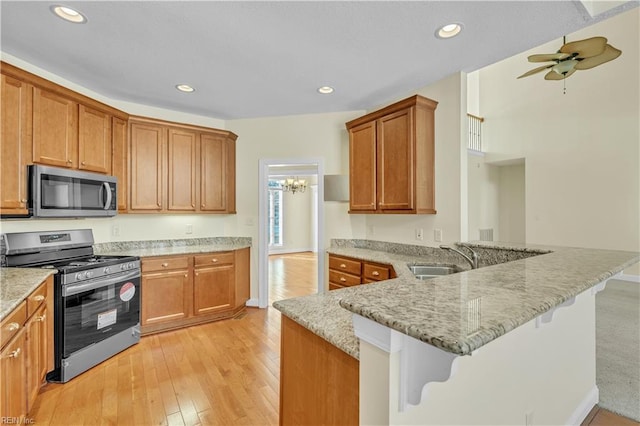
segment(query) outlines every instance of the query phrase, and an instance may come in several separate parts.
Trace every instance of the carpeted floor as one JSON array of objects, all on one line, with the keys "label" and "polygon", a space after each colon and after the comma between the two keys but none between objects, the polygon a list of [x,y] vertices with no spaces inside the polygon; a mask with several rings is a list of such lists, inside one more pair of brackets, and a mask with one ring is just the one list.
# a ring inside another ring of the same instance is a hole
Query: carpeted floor
[{"label": "carpeted floor", "polygon": [[597,294],[596,299],[596,382],[599,389],[600,399],[599,406],[606,409],[640,422],[640,283],[610,280],[603,291]]}]

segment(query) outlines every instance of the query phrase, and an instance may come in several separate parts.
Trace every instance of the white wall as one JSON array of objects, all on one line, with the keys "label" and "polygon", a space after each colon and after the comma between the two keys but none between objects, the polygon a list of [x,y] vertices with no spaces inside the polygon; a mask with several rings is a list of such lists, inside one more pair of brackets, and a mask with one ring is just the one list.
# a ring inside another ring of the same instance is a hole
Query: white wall
[{"label": "white wall", "polygon": [[516,164],[518,165],[497,166],[499,174],[499,225],[498,227],[500,235],[499,241],[526,243],[526,219],[525,196],[525,164]]},{"label": "white wall", "polygon": [[269,253],[286,253],[312,250],[312,229],[316,224],[311,222],[315,217],[312,212],[312,199],[315,193],[309,188],[303,193],[299,193],[283,192],[283,243],[281,247],[270,248]]},{"label": "white wall", "polygon": [[506,157],[526,158],[526,239],[532,243],[640,251],[640,132],[638,124],[640,98],[639,93],[640,9],[636,8],[566,37],[569,42],[598,35],[606,36],[611,44],[624,52],[618,59],[590,70],[578,71],[566,81],[567,93],[563,95],[563,82],[545,81],[542,73],[522,79],[515,78],[536,65],[527,62],[527,56],[536,53],[555,52],[563,42],[559,39],[480,70],[480,113],[485,119],[483,131],[490,151]]},{"label": "white wall", "polygon": [[468,210],[469,234],[468,236],[471,241],[480,239],[479,232],[480,229],[494,229],[494,241],[502,241],[500,233],[499,218],[500,169],[499,167],[485,163],[484,157],[468,154]]}]

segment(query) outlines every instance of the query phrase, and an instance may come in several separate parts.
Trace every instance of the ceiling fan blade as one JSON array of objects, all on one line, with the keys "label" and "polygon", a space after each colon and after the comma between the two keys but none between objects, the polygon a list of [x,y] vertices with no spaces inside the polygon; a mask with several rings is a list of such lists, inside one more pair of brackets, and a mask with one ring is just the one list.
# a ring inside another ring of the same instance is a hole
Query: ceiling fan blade
[{"label": "ceiling fan blade", "polygon": [[552,70],[548,72],[545,76],[545,80],[562,80],[570,76],[576,71],[575,68],[567,72],[563,75],[559,74]]},{"label": "ceiling fan blade", "polygon": [[539,67],[535,68],[517,77],[518,79],[521,78],[529,76],[550,68],[554,65],[552,64],[548,64],[550,65],[546,65]]},{"label": "ceiling fan blade", "polygon": [[572,55],[569,53],[564,53],[558,52],[560,53],[548,54],[535,54],[528,57],[528,62],[542,62],[562,60]]},{"label": "ceiling fan blade", "polygon": [[621,50],[615,48],[607,44],[605,49],[603,53],[599,55],[593,57],[582,59],[579,63],[575,65],[575,69],[580,70],[584,70],[592,68],[617,58],[617,57],[621,55]]},{"label": "ceiling fan blade", "polygon": [[577,58],[587,58],[599,55],[604,52],[607,41],[606,37],[593,37],[591,38],[572,42],[564,44],[560,49],[560,52],[567,53],[578,53]]}]

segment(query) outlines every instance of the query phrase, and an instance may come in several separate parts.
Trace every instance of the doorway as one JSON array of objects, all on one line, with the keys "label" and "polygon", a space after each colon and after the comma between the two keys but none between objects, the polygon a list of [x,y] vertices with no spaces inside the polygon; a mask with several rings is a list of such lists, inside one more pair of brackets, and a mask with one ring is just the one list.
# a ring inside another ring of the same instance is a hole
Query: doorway
[{"label": "doorway", "polygon": [[[281,281],[289,279],[293,285],[291,289],[280,292],[278,297],[295,296],[302,289],[295,285],[295,280],[303,279],[304,274],[308,275],[309,267],[315,268],[315,287],[313,293],[323,291],[324,273],[324,247],[323,232],[324,222],[322,201],[324,197],[323,176],[323,160],[315,158],[299,159],[260,159],[260,190],[259,209],[260,213],[258,250],[259,294],[258,306],[262,308],[269,306],[271,300],[269,285],[270,278]],[[312,224],[309,228],[309,236],[302,244],[294,238],[287,241],[287,230],[285,226],[287,210],[273,211],[283,205],[277,206],[278,202],[286,201],[307,203],[297,194],[281,194],[279,200],[274,200],[274,189],[277,190],[278,185],[273,183],[294,176],[308,181],[307,194],[305,198],[309,202],[304,209],[293,209],[294,213],[288,212],[289,216],[297,214],[289,219],[302,219]],[[292,272],[290,277],[283,276],[283,271],[288,267]],[[307,255],[295,255],[302,249]],[[273,256],[270,263],[270,251]],[[274,226],[278,227],[274,233]]]}]

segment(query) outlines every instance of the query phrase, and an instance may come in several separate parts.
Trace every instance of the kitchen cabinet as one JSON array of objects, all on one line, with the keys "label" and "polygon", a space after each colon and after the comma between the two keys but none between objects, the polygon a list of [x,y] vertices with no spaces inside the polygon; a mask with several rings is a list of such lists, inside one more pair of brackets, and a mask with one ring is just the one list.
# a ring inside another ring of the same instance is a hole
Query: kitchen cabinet
[{"label": "kitchen cabinet", "polygon": [[146,258],[142,259],[141,302],[141,327],[157,323],[166,323],[188,317],[190,312],[191,279],[190,281],[191,259],[188,255],[178,257],[168,257]]},{"label": "kitchen cabinet", "polygon": [[131,186],[131,196],[129,212],[134,213],[160,212],[165,213],[235,213],[235,136],[232,132],[136,117],[130,120]]},{"label": "kitchen cabinet", "polygon": [[329,254],[329,290],[333,290],[346,287],[380,281],[396,277],[395,271],[391,265],[370,262],[344,256]]},{"label": "kitchen cabinet", "polygon": [[141,330],[143,335],[234,317],[245,309],[245,304],[249,297],[250,276],[249,271],[250,248],[243,248],[238,250],[197,254],[197,255],[142,257],[142,313]]},{"label": "kitchen cabinet", "polygon": [[434,178],[435,162],[434,140],[435,132],[434,120],[437,101],[416,95],[346,123],[349,134],[350,176],[350,206],[349,213],[382,213],[435,214],[435,182]]},{"label": "kitchen cabinet", "polygon": [[105,174],[111,174],[112,170],[112,116],[105,112],[82,105],[79,105],[79,126],[78,141],[79,169],[87,171]]},{"label": "kitchen cabinet", "polygon": [[232,308],[234,304],[234,252],[222,252],[205,255],[201,255],[195,256],[194,261],[195,270],[194,279],[194,314],[199,315],[217,312],[227,310]]},{"label": "kitchen cabinet", "polygon": [[33,91],[33,163],[69,168],[78,168],[78,104],[72,100],[56,93],[35,87]]},{"label": "kitchen cabinet", "polygon": [[32,88],[29,84],[8,76],[1,75],[1,94],[0,105],[1,113],[0,136],[1,156],[2,162],[0,170],[0,180],[2,184],[2,191],[0,191],[0,214],[7,215],[24,215],[28,213],[27,198],[28,194],[27,181],[27,165],[31,162],[32,152],[32,118],[31,114]]},{"label": "kitchen cabinet", "polygon": [[112,174],[117,177],[118,181],[117,192],[117,205],[119,213],[126,212],[128,208],[129,168],[128,130],[128,121],[116,117],[112,117]]},{"label": "kitchen cabinet", "polygon": [[48,372],[54,368],[53,351],[53,325],[49,314],[53,308],[53,302],[51,297],[54,279],[50,276],[41,284],[23,301],[5,317],[0,325],[0,418],[24,418],[32,407]]}]

